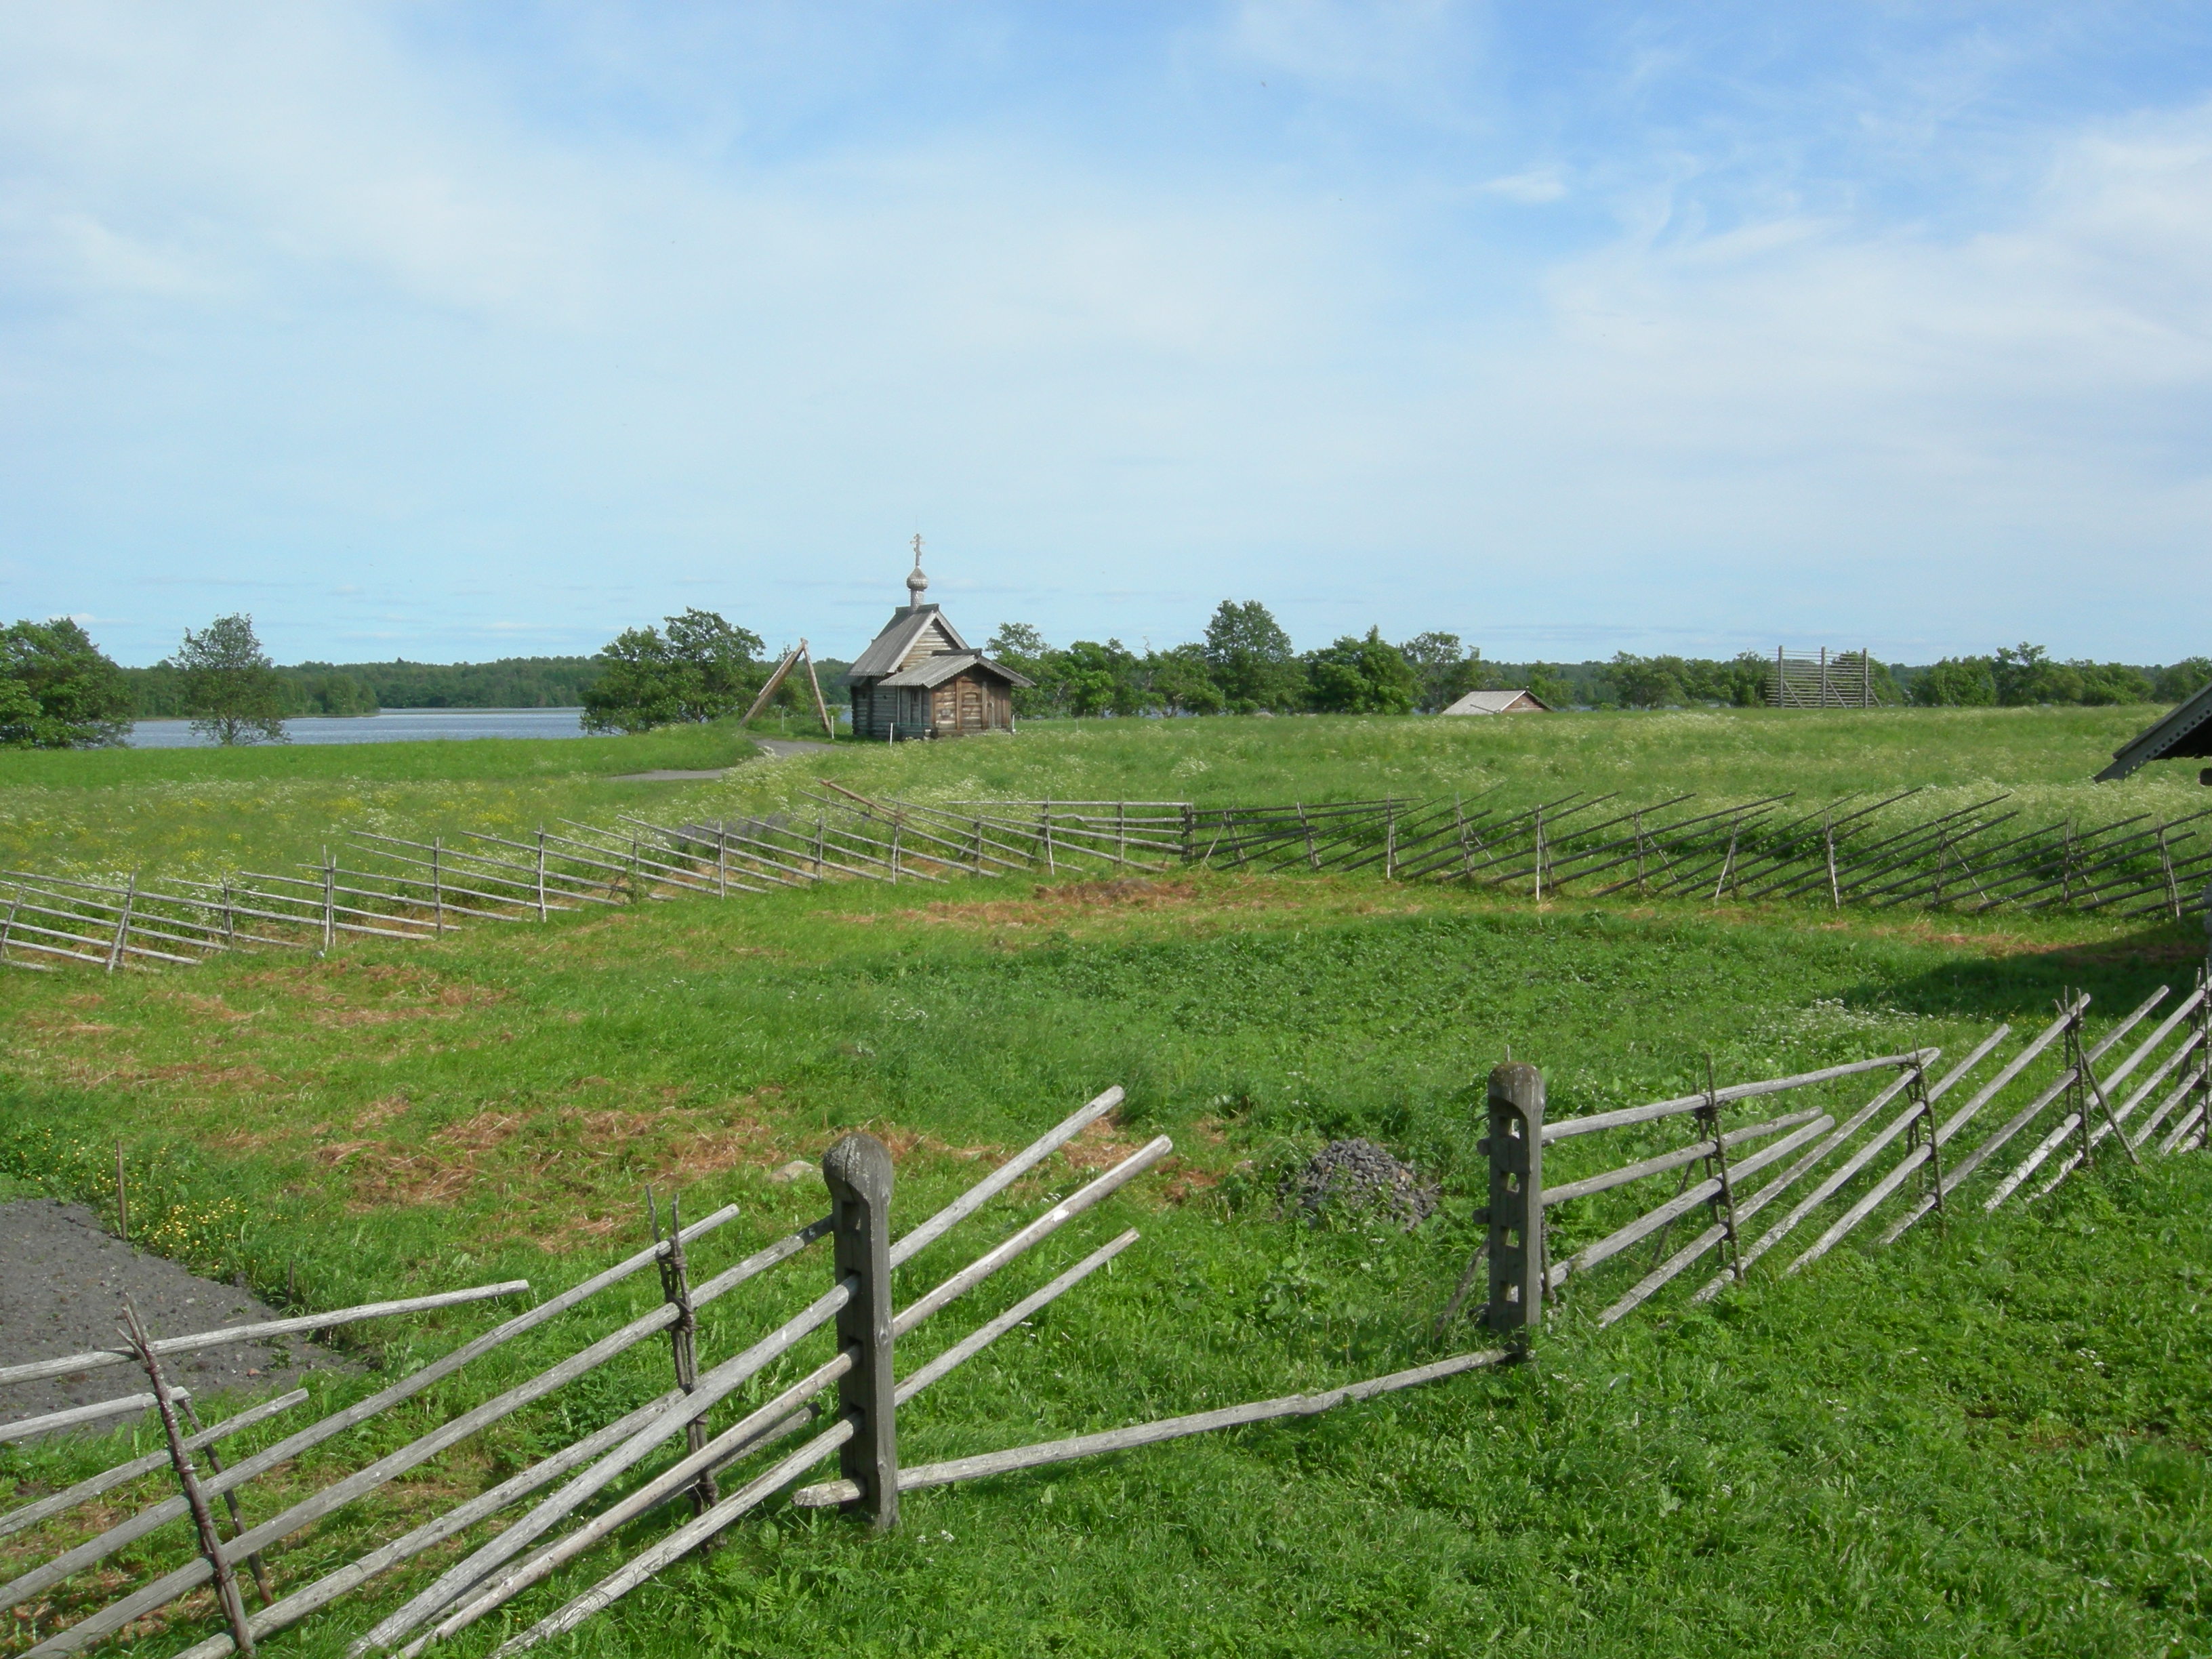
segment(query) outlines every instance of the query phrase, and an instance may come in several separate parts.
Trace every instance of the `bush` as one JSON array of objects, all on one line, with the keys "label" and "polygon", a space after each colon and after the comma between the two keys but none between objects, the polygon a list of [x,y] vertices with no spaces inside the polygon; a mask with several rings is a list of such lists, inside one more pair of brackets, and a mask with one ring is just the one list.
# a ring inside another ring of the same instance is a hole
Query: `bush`
[{"label": "bush", "polygon": [[120,745],[129,732],[131,698],[120,669],[94,645],[79,623],[65,617],[41,623],[22,619],[0,633],[0,745],[56,749]]},{"label": "bush", "polygon": [[739,710],[765,681],[766,670],[757,659],[763,641],[748,629],[733,627],[717,613],[692,609],[665,619],[666,631],[652,627],[626,629],[599,653],[600,677],[583,691],[584,724],[588,731],[637,732],[671,724],[702,722]]}]

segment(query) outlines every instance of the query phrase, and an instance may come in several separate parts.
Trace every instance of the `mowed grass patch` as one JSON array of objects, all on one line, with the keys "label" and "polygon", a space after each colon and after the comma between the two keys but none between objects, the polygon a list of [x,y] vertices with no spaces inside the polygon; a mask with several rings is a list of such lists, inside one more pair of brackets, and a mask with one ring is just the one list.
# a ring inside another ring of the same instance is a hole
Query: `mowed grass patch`
[{"label": "mowed grass patch", "polygon": [[[1177,1159],[914,1340],[918,1360],[1127,1224],[1146,1237],[1113,1267],[927,1396],[902,1420],[909,1460],[922,1461],[1353,1379],[1483,1340],[1430,1327],[1472,1242],[1479,1088],[1505,1048],[1546,1067],[1556,1115],[1601,1109],[1723,1081],[1932,1042],[1957,1054],[1999,1018],[2033,1030],[2063,984],[2088,985],[2109,1018],[2175,973],[2182,932],[2014,921],[1960,931],[1526,902],[1345,881],[1198,877],[1136,889],[1092,883],[842,888],[472,930],[431,948],[351,947],[328,961],[245,957],[160,976],[0,978],[10,1057],[0,1165],[10,1182],[103,1204],[117,1135],[133,1159],[135,1209],[179,1257],[278,1296],[292,1264],[318,1307],[520,1273],[550,1291],[643,1242],[639,1186],[680,1187],[688,1214],[736,1201],[744,1215],[696,1254],[703,1273],[820,1212],[820,1185],[768,1174],[864,1123],[898,1151],[904,1225],[1109,1082],[1130,1088],[1127,1110],[903,1273],[908,1297],[1152,1132],[1176,1135]],[[1530,1368],[1457,1381],[1334,1415],[913,1498],[895,1539],[779,1507],[577,1636],[581,1653],[1138,1653],[2190,1652],[2210,1637],[2195,1574],[2212,1547],[2200,1467],[2207,1413],[2203,1159],[2081,1182],[2049,1214],[1971,1222],[1684,1314],[1673,1297],[1621,1330],[1592,1333],[1580,1297]],[[651,1343],[277,1557],[298,1583],[667,1385],[665,1348]],[[1378,1138],[1447,1179],[1445,1213],[1413,1233],[1306,1230],[1275,1213],[1275,1178],[1331,1134]],[[643,1279],[258,1490],[251,1519],[528,1374],[658,1299]],[[828,1265],[810,1255],[708,1314],[702,1346],[726,1355],[817,1292]],[[396,1372],[495,1316],[468,1308],[346,1341]],[[6,1456],[23,1491],[96,1468],[113,1442]],[[368,1620],[362,1605],[271,1647],[333,1654]],[[605,1551],[517,1607],[532,1618],[606,1569]],[[726,1420],[827,1353],[821,1337],[716,1419]],[[105,1597],[88,1582],[36,1613],[40,1631]],[[125,1565],[170,1564],[186,1547],[176,1529]],[[84,1528],[0,1542],[22,1561]],[[426,1580],[428,1565],[366,1598],[386,1607]]]}]

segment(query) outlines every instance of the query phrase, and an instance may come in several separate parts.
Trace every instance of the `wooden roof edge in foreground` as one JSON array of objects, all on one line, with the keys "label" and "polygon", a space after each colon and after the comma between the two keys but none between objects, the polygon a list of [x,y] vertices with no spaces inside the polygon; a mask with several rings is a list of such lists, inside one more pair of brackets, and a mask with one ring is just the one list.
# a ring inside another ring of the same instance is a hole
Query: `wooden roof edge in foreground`
[{"label": "wooden roof edge in foreground", "polygon": [[2207,684],[2116,752],[2112,763],[2095,776],[2097,782],[2120,779],[2150,761],[2168,758],[2212,757],[2212,684]]}]

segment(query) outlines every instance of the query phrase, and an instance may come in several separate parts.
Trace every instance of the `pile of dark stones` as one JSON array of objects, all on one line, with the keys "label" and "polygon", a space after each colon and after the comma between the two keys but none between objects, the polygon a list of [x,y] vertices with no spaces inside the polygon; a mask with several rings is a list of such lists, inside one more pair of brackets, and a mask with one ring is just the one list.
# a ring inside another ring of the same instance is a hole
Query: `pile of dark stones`
[{"label": "pile of dark stones", "polygon": [[1314,1225],[1382,1219],[1408,1231],[1435,1211],[1439,1191],[1433,1183],[1424,1183],[1416,1170],[1369,1139],[1353,1139],[1330,1142],[1303,1165],[1285,1171],[1278,1191],[1282,1212],[1300,1216]]}]

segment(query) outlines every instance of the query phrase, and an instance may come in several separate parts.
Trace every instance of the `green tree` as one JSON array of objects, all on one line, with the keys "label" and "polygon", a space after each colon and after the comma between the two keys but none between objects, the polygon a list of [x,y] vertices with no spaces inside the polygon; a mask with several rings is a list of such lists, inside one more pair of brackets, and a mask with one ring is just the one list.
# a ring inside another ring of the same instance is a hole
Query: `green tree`
[{"label": "green tree", "polygon": [[1539,661],[1528,665],[1524,689],[1548,707],[1556,709],[1567,708],[1580,700],[1574,683],[1566,678],[1558,665]]},{"label": "green tree", "polygon": [[195,730],[223,745],[289,740],[284,726],[286,700],[284,684],[257,638],[250,614],[236,613],[217,618],[198,634],[188,629],[172,662],[179,672],[185,709]]},{"label": "green tree", "polygon": [[2193,696],[2212,681],[2212,657],[2194,656],[2158,670],[2154,678],[2154,696],[2157,701],[2178,703]]},{"label": "green tree", "polygon": [[1306,664],[1310,693],[1315,708],[1327,712],[1401,714],[1411,712],[1421,689],[1419,676],[1397,648],[1382,639],[1378,629],[1371,628],[1366,637],[1343,636],[1328,647],[1308,654]]},{"label": "green tree", "polygon": [[1078,717],[1138,714],[1146,706],[1146,697],[1139,674],[1139,659],[1115,639],[1102,643],[1078,641],[1058,654],[1054,675],[1068,713]]},{"label": "green tree", "polygon": [[1036,683],[1031,687],[1013,689],[1012,708],[1018,716],[1042,717],[1054,711],[1055,704],[1052,659],[1054,650],[1040,630],[1029,623],[1003,622],[984,645],[985,654]]},{"label": "green tree", "polygon": [[41,623],[22,619],[0,632],[0,746],[52,748],[112,746],[122,744],[129,732],[131,698],[123,672],[95,646],[80,624],[66,617]]},{"label": "green tree", "polygon": [[1691,697],[1684,679],[1685,662],[1676,656],[1641,657],[1619,651],[1604,669],[1604,680],[1613,698],[1624,708],[1647,708],[1684,705]]},{"label": "green tree", "polygon": [[1206,627],[1204,649],[1206,661],[1229,712],[1288,711],[1299,707],[1304,689],[1301,669],[1289,637],[1260,601],[1235,602],[1224,600]]},{"label": "green tree", "polygon": [[2078,701],[2080,677],[2049,658],[2046,647],[2023,642],[2016,647],[1999,648],[1992,665],[1996,701],[2001,706],[2019,706]]},{"label": "green tree", "polygon": [[1912,685],[1912,702],[1924,707],[1989,707],[1998,702],[1993,659],[1984,657],[1945,658],[1923,672]]},{"label": "green tree", "polygon": [[1149,653],[1145,663],[1151,691],[1159,707],[1176,714],[1204,715],[1221,713],[1225,702],[1206,659],[1203,646],[1188,642],[1166,650]]},{"label": "green tree", "polygon": [[704,722],[741,709],[765,680],[760,636],[728,623],[718,613],[694,609],[665,618],[665,632],[653,627],[626,629],[599,653],[600,677],[584,691],[584,726],[592,731],[636,732],[670,724]]},{"label": "green tree", "polygon": [[2153,684],[2149,677],[2131,665],[2116,663],[2099,664],[2085,659],[2073,659],[2064,666],[2076,677],[2079,687],[2074,700],[2087,706],[2108,706],[2147,703],[2154,700]]},{"label": "green tree", "polygon": [[1487,672],[1480,649],[1466,650],[1458,635],[1431,631],[1421,633],[1396,648],[1413,670],[1419,684],[1414,706],[1425,713],[1437,713],[1470,691],[1486,688]]}]

